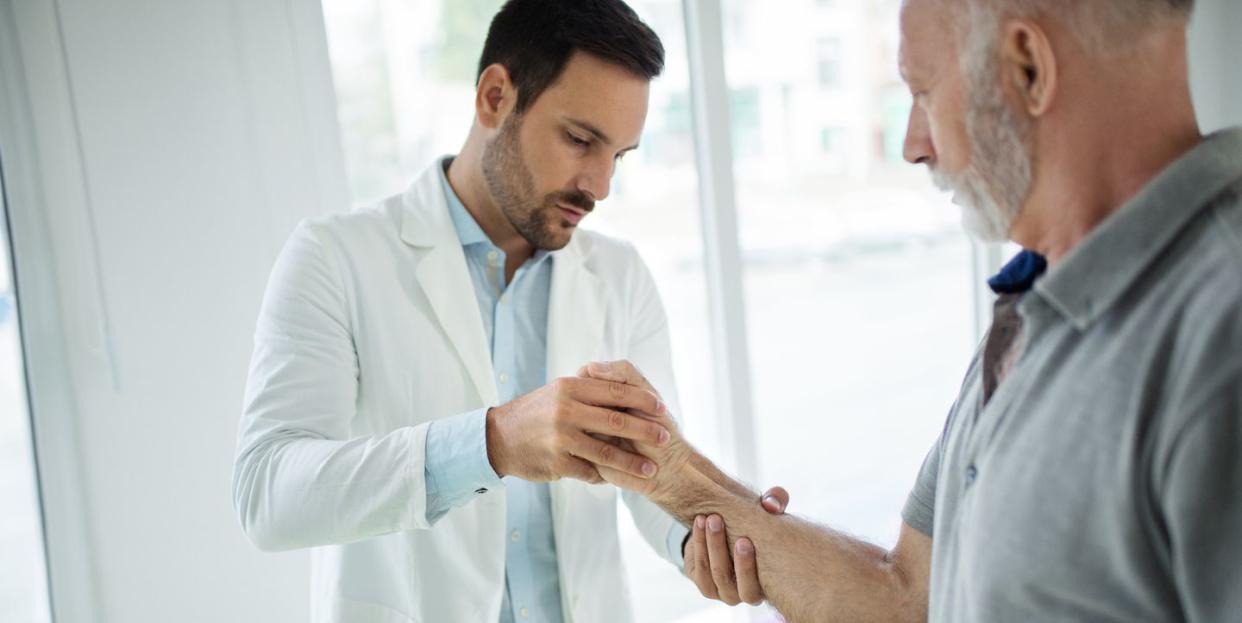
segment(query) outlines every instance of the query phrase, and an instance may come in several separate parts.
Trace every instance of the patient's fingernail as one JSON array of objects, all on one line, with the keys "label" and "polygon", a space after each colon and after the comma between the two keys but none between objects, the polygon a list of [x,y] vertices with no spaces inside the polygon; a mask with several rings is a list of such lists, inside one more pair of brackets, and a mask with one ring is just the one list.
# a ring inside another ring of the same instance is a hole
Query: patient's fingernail
[{"label": "patient's fingernail", "polygon": [[658,437],[658,441],[659,445],[663,445],[667,443],[670,439],[670,434],[667,430],[661,429]]},{"label": "patient's fingernail", "polygon": [[701,515],[698,515],[695,519],[695,526],[699,529],[705,528],[704,527],[705,518]]},{"label": "patient's fingernail", "polygon": [[764,505],[777,511],[782,510],[780,501],[773,496],[765,496],[763,500]]},{"label": "patient's fingernail", "polygon": [[753,553],[753,546],[747,539],[739,539],[735,544],[735,553],[738,555],[749,555]]},{"label": "patient's fingernail", "polygon": [[611,370],[612,366],[611,362],[598,362],[595,364],[599,370],[606,372]]},{"label": "patient's fingernail", "polygon": [[653,463],[649,462],[645,462],[642,467],[642,471],[646,476],[650,477],[654,475],[656,471],[656,467]]},{"label": "patient's fingernail", "polygon": [[664,415],[666,412],[666,406],[661,400],[657,400],[656,415]]},{"label": "patient's fingernail", "polygon": [[707,526],[710,531],[714,533],[720,532],[723,528],[723,523],[720,517],[713,515],[708,518],[707,522]]}]

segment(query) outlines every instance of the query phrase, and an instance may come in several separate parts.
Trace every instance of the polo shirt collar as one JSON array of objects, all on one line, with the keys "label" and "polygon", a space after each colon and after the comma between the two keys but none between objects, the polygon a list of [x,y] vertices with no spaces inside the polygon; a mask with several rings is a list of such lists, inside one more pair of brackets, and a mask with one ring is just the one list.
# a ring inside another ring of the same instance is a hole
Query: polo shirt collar
[{"label": "polo shirt collar", "polygon": [[1034,285],[1034,290],[1079,330],[1084,330],[1112,307],[1147,270],[1198,214],[1209,207],[1228,186],[1242,178],[1242,127],[1213,134],[1165,169],[1137,195],[1099,225],[1051,271]]}]

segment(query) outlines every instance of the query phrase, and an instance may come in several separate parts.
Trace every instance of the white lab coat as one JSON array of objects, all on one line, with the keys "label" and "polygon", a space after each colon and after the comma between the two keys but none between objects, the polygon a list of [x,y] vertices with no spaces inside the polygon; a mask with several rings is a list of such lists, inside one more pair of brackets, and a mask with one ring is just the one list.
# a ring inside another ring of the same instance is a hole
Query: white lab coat
[{"label": "white lab coat", "polygon": [[[460,241],[451,221],[437,170],[429,167],[405,193],[352,213],[306,220],[296,229],[274,266],[259,319],[240,430],[233,482],[234,503],[246,535],[264,551],[312,547],[312,621],[360,623],[497,622],[504,588],[506,495],[500,486],[430,522],[426,516],[425,441],[429,421],[498,403],[489,351]],[[565,249],[555,252],[551,283],[547,356],[550,378],[571,375],[586,361],[625,359],[635,362],[676,410],[666,316],[649,271],[629,244],[589,231],[577,231]],[[567,623],[626,622],[632,618],[616,527],[616,488],[564,479],[550,486],[563,609]],[[665,540],[675,520],[645,499],[626,492],[622,495],[644,538],[666,559],[674,560]]]}]

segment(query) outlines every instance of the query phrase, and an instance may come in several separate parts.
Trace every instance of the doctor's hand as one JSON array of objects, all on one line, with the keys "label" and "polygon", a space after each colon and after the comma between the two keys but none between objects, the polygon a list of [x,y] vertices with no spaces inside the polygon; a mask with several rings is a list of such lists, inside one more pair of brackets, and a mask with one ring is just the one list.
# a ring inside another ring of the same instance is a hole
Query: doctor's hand
[{"label": "doctor's hand", "polygon": [[[731,552],[727,541],[723,518],[715,514],[707,516],[700,515],[695,518],[683,549],[686,575],[692,580],[704,596],[734,606],[742,602],[758,606],[766,598],[759,580],[755,549],[752,541],[745,537],[737,538]],[[782,515],[789,502],[789,494],[782,487],[772,487],[763,496],[759,505],[771,515]]]},{"label": "doctor's hand", "polygon": [[651,459],[617,445],[623,441],[637,442],[650,447],[659,447],[668,443],[671,434],[657,421],[665,414],[665,406],[654,392],[625,383],[596,379],[567,377],[557,379],[541,388],[488,411],[486,418],[487,456],[499,476],[513,476],[534,482],[545,482],[567,477],[594,483],[603,482],[596,466],[627,474],[637,479],[650,479],[659,468]]},{"label": "doctor's hand", "polygon": [[[643,495],[668,510],[665,505],[677,498],[677,492],[688,484],[685,479],[694,468],[689,462],[699,456],[683,436],[672,416],[666,412],[659,414],[636,411],[632,413],[660,426],[670,432],[671,438],[668,442],[657,445],[648,443],[643,439],[614,441],[622,449],[639,453],[659,465],[658,473],[648,478],[636,478],[630,474],[601,465],[596,469],[604,480],[614,485]],[[578,371],[579,376],[585,379],[616,382],[660,396],[658,392],[634,365],[629,361],[590,362]],[[688,523],[687,518],[678,516],[681,521]]]}]

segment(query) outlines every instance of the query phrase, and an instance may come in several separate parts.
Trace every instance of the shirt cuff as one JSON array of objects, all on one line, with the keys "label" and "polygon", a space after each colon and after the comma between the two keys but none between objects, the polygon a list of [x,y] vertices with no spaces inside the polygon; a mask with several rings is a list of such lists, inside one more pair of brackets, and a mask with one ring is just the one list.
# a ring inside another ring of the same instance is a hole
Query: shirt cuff
[{"label": "shirt cuff", "polygon": [[666,541],[670,556],[670,558],[678,568],[684,571],[684,558],[683,545],[688,534],[690,534],[690,529],[682,524],[678,521],[674,521],[668,533]]},{"label": "shirt cuff", "polygon": [[459,506],[501,484],[501,480],[492,467],[487,453],[486,434],[486,421],[487,407],[431,422],[428,428],[425,447],[425,475],[428,519],[434,521],[453,508]]}]

